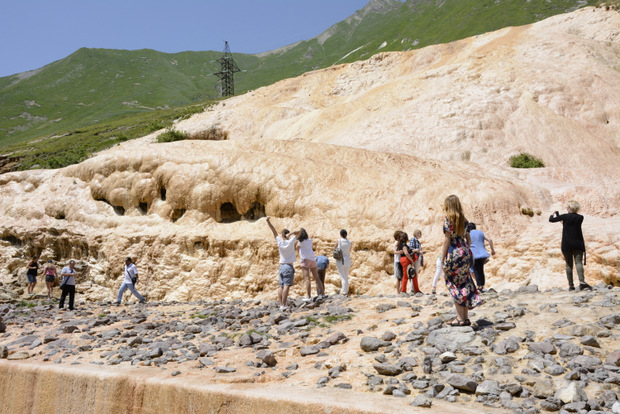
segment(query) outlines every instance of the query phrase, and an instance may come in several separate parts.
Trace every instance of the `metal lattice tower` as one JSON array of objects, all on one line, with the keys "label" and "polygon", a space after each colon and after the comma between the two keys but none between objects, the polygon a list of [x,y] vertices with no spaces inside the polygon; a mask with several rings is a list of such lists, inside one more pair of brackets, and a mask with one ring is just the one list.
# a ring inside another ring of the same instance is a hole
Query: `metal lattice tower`
[{"label": "metal lattice tower", "polygon": [[228,42],[225,41],[224,55],[216,61],[221,64],[221,71],[215,74],[220,79],[221,87],[221,96],[230,96],[234,95],[234,73],[241,71],[233,59]]}]

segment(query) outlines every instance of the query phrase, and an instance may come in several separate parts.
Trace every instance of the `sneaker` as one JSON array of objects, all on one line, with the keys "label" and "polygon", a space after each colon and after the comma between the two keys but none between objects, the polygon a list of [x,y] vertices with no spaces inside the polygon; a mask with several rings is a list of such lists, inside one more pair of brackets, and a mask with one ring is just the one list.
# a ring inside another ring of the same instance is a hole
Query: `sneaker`
[{"label": "sneaker", "polygon": [[146,300],[140,300],[139,303],[141,304],[145,304],[146,302]]},{"label": "sneaker", "polygon": [[305,302],[312,302],[312,299],[310,298],[303,298],[302,301]]},{"label": "sneaker", "polygon": [[575,287],[573,286],[569,286],[569,290],[568,288],[569,291],[574,291],[575,289]]},{"label": "sneaker", "polygon": [[321,294],[321,299],[323,300],[328,298],[329,296],[327,294],[323,294],[322,296]]},{"label": "sneaker", "polygon": [[114,302],[115,307],[116,306],[120,306],[121,304],[121,302]]},{"label": "sneaker", "polygon": [[434,289],[432,289],[431,294],[435,295],[436,294],[436,290]]},{"label": "sneaker", "polygon": [[482,288],[478,290],[481,292],[479,293],[484,293],[488,292],[488,289]]},{"label": "sneaker", "polygon": [[580,291],[585,290],[592,290],[592,288],[589,284],[585,283],[581,283],[579,286],[579,289]]},{"label": "sneaker", "polygon": [[280,311],[285,311],[289,309],[289,307],[287,306],[281,306],[279,307]]}]

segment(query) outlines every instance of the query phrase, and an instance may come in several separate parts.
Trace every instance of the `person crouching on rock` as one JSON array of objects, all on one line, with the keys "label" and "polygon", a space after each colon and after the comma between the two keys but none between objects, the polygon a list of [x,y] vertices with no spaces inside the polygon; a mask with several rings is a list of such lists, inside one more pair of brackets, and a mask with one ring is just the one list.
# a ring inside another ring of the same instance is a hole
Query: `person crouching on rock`
[{"label": "person crouching on rock", "polygon": [[75,278],[76,273],[74,260],[70,260],[69,265],[64,267],[61,271],[62,280],[60,284],[60,287],[62,291],[59,304],[59,309],[63,309],[66,297],[69,295],[69,310],[74,310],[74,302],[76,289],[75,287],[76,283]]},{"label": "person crouching on rock", "polygon": [[570,200],[567,207],[568,213],[560,215],[558,211],[549,217],[549,222],[555,222],[562,221],[563,227],[561,246],[561,250],[565,259],[566,265],[566,274],[569,285],[569,290],[575,290],[573,279],[573,262],[576,264],[578,277],[580,282],[579,289],[584,290],[588,289],[592,290],[591,286],[585,282],[583,265],[585,264],[585,244],[581,228],[584,217],[577,213],[580,209],[580,204],[574,200]]},{"label": "person crouching on rock", "polygon": [[125,260],[124,273],[124,279],[118,292],[116,305],[120,305],[124,294],[125,290],[129,289],[133,295],[137,297],[140,303],[145,303],[145,299],[135,288],[135,284],[138,280],[138,273],[137,269],[135,265],[132,261],[131,257],[127,257]]},{"label": "person crouching on rock", "polygon": [[277,244],[280,256],[278,278],[278,299],[281,310],[288,310],[287,301],[290,288],[293,283],[295,270],[293,266],[296,260],[295,242],[301,231],[291,232],[287,229],[283,229],[280,236],[272,224],[268,216],[266,220],[269,227],[273,234]]},{"label": "person crouching on rock", "polygon": [[470,237],[466,229],[467,224],[460,201],[456,195],[450,195],[444,201],[443,210],[446,215],[443,228],[445,238],[442,248],[442,259],[446,285],[454,301],[457,316],[449,325],[454,326],[467,326],[471,325],[468,315],[468,310],[473,309],[482,302],[477,289],[470,274],[470,268],[473,263],[473,256],[470,249]]},{"label": "person crouching on rock", "polygon": [[57,277],[57,269],[53,264],[53,260],[48,260],[47,264],[45,265],[44,270],[45,280],[48,292],[48,299],[52,299],[52,293],[53,287]]}]

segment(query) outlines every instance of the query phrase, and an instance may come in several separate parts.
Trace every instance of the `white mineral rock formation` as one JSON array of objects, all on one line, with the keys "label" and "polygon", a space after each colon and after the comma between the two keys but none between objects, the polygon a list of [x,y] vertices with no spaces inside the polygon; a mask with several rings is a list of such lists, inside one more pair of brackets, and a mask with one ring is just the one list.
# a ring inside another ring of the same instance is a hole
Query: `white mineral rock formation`
[{"label": "white mineral rock formation", "polygon": [[[0,282],[25,281],[26,258],[35,253],[64,262],[72,257],[89,264],[77,292],[93,300],[113,299],[121,277],[124,256],[134,256],[143,280],[138,287],[149,299],[190,300],[205,298],[274,297],[278,252],[263,216],[273,216],[277,229],[306,227],[317,253],[329,255],[342,227],[354,242],[351,293],[392,293],[390,246],[394,229],[420,230],[427,259],[420,286],[428,292],[442,236],[442,202],[448,194],[460,195],[467,217],[494,240],[498,254],[486,265],[490,286],[497,288],[535,283],[542,287],[567,286],[560,249],[561,225],[548,223],[548,216],[572,198],[581,201],[588,258],[586,277],[590,283],[617,282],[620,259],[620,220],[617,209],[620,202],[620,13],[599,8],[587,8],[527,26],[506,29],[456,42],[403,53],[381,53],[368,60],[316,71],[238,96],[176,125],[178,129],[193,133],[217,128],[228,133],[229,141],[187,141],[159,144],[152,135],[109,149],[80,164],[59,170],[11,173],[0,175]],[[508,157],[525,151],[543,159],[547,168],[525,170],[509,168]],[[327,293],[335,291],[341,283],[333,265],[328,272]],[[293,294],[302,294],[299,272]],[[534,217],[522,214],[522,209],[532,209]]]}]

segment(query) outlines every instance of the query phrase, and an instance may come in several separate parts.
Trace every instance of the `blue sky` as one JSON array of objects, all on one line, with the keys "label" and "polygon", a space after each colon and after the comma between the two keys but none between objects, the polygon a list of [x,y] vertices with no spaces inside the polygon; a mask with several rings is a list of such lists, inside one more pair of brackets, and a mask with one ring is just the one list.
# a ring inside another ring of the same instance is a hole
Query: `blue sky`
[{"label": "blue sky", "polygon": [[232,51],[242,53],[259,53],[313,37],[362,8],[370,0],[123,0],[2,0],[0,4],[0,77],[38,68],[69,55],[79,48],[139,49],[148,48],[170,53],[185,51],[223,50],[225,40],[229,42]]}]

